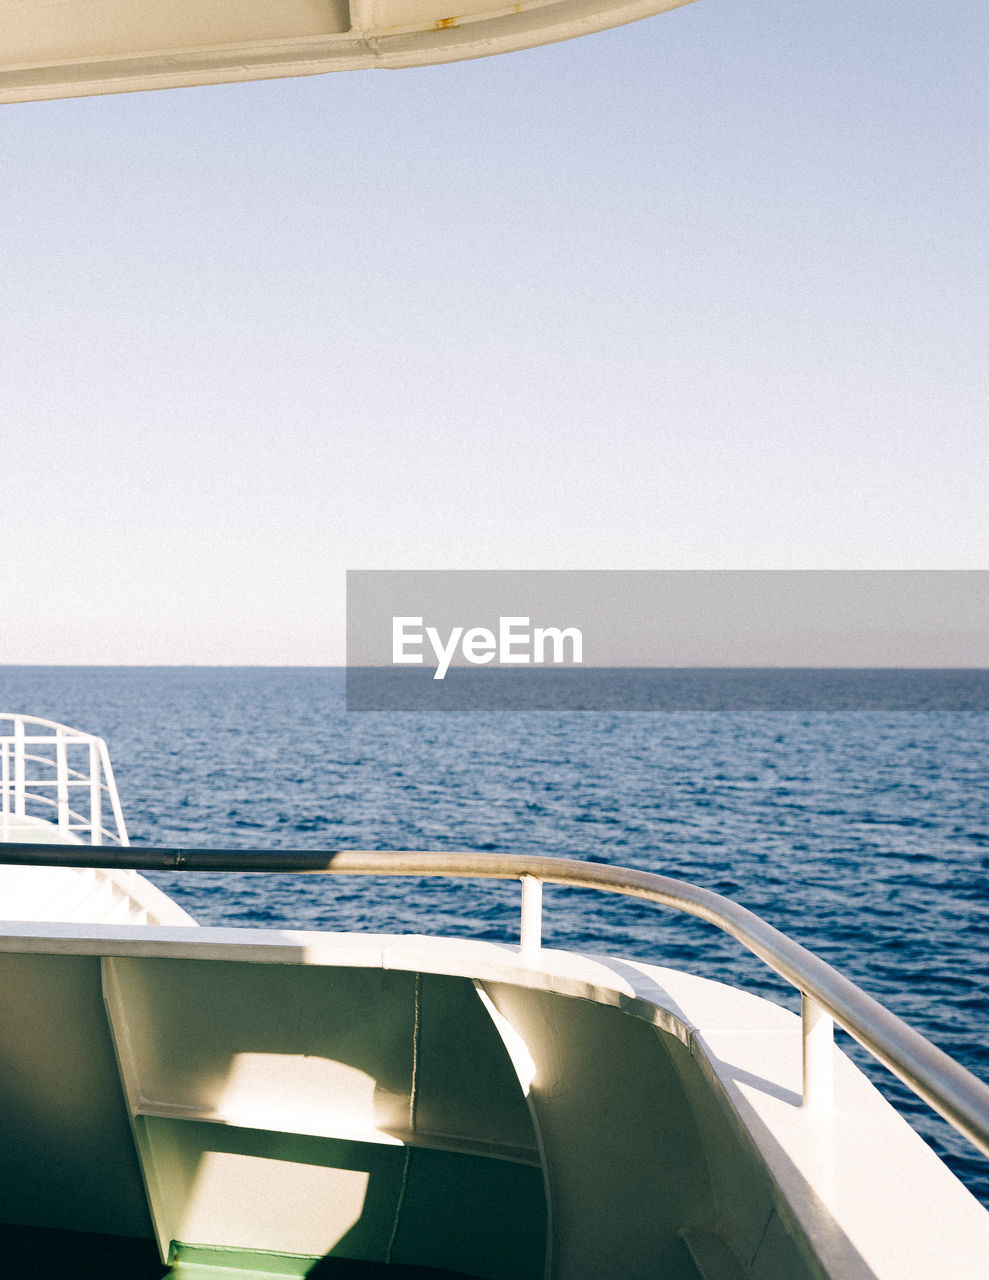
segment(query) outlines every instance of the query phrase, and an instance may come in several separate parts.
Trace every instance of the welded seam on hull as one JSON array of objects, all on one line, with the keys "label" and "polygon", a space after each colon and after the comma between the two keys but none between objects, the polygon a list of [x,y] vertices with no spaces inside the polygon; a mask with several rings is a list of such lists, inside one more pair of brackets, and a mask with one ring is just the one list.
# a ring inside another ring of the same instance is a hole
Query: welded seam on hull
[{"label": "welded seam on hull", "polygon": [[[419,1044],[421,1013],[421,998],[422,976],[418,971],[414,980],[414,1008],[412,1054],[412,1065],[409,1102],[409,1130],[410,1136],[415,1132],[418,1086]],[[405,1143],[401,1185],[396,1203],[395,1213],[385,1258],[386,1264],[391,1264],[402,1211],[406,1196],[411,1156],[411,1143]]]}]

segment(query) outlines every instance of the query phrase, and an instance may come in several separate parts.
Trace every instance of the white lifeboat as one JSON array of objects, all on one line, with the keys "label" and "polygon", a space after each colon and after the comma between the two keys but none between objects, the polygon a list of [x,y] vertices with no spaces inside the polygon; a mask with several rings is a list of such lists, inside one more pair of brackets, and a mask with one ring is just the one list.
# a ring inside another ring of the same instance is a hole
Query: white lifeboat
[{"label": "white lifeboat", "polygon": [[682,5],[690,0],[528,0],[508,5],[495,0],[282,0],[212,0],[170,0],[155,4],[134,4],[132,0],[0,0],[3,45],[0,57],[0,103],[317,74],[337,70],[410,67],[483,57],[560,41],[638,20]]}]

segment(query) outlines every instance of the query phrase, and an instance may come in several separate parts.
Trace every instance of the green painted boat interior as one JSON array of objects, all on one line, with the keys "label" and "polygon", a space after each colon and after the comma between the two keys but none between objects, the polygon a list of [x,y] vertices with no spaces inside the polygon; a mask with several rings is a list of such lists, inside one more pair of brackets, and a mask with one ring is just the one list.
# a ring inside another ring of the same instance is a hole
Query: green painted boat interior
[{"label": "green painted boat interior", "polygon": [[[542,1280],[620,1275],[706,1280],[821,1280],[822,1272],[780,1203],[774,1183],[719,1101],[699,1063],[682,1040],[626,1009],[515,982],[462,976],[365,963],[369,943],[355,942],[339,964],[292,944],[291,961],[270,962],[271,949],[211,942],[161,942],[151,933],[126,954],[125,943],[38,939],[29,950],[0,952],[0,1204],[3,1275],[74,1280],[246,1280],[251,1277]],[[747,1270],[734,1261],[772,1248],[772,1267]]]},{"label": "green painted boat interior", "polygon": [[3,1274],[13,1280],[157,1280],[169,1274],[169,1268],[161,1263],[154,1240],[43,1228],[6,1225],[0,1227],[0,1256],[3,1260]]},{"label": "green painted boat interior", "polygon": [[210,1250],[179,1245],[173,1250],[170,1274],[177,1280],[285,1280],[480,1280],[465,1273],[411,1264],[388,1263],[327,1256],[318,1259],[289,1255],[251,1253],[233,1250]]},{"label": "green painted boat interior", "polygon": [[226,1277],[467,1276],[495,1280],[538,1280],[544,1272],[547,1243],[546,1194],[533,1122],[510,1057],[470,979],[360,968],[45,955],[0,956],[0,1006],[8,1071],[0,1074],[0,1210],[21,1274],[132,1280],[164,1274],[162,1257],[179,1280],[222,1280]]},{"label": "green painted boat interior", "polygon": [[3,1260],[3,1274],[12,1280],[31,1277],[47,1280],[164,1280],[264,1280],[268,1277],[292,1280],[477,1280],[465,1274],[437,1268],[330,1257],[317,1258],[175,1245],[168,1264],[161,1263],[155,1241],[42,1228],[4,1226],[0,1228],[0,1256]]}]

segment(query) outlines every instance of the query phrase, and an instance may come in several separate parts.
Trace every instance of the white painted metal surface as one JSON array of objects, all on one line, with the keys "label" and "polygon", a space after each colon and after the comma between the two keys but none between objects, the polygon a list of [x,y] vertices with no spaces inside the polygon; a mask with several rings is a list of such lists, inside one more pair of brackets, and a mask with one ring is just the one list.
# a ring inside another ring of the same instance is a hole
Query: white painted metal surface
[{"label": "white painted metal surface", "polygon": [[25,868],[3,864],[3,845],[0,841],[0,921],[44,921],[72,923],[193,926],[196,922],[179,905],[136,871],[44,866]]},{"label": "white painted metal surface", "polygon": [[[826,1110],[830,1107],[828,1060],[834,1019],[877,1059],[984,1153],[989,1155],[989,1087],[820,958],[742,906],[707,889],[655,873],[571,859],[461,852],[204,850],[147,848],[127,853],[101,854],[101,866],[115,867],[131,856],[138,866],[159,870],[270,871],[315,874],[434,876],[518,879],[523,883],[523,940],[525,953],[539,952],[541,905],[540,883],[574,885],[633,896],[688,913],[722,928],[798,990],[803,1000],[803,1085],[808,1109]],[[22,865],[36,865],[42,857],[27,844],[8,849],[8,858]],[[59,856],[65,865],[80,865],[84,854],[64,849]]]},{"label": "white painted metal surface", "polygon": [[[403,1205],[430,1205],[427,1159],[463,1161],[458,1187],[483,1216],[489,1190],[515,1169],[541,1168],[547,1207],[546,1264],[536,1273],[559,1280],[626,1274],[713,1280],[931,1280],[985,1280],[989,1216],[843,1054],[831,1048],[836,1091],[832,1110],[802,1108],[800,1018],[762,999],[695,976],[635,962],[459,940],[202,928],[193,930],[10,926],[0,938],[0,1030],[11,1078],[32,1079],[22,1060],[48,1036],[58,1047],[52,1071],[74,1081],[85,1113],[73,1117],[61,1168],[43,1171],[25,1131],[42,1122],[65,1129],[64,1102],[48,1079],[21,1093],[19,1107],[0,1107],[0,1182],[26,1214],[24,1190],[45,1172],[70,1186],[67,1167],[92,1160],[97,1119],[114,1145],[111,1180],[79,1188],[44,1213],[99,1218],[107,1231],[134,1225],[144,1184],[163,1248],[176,1239],[209,1246],[324,1252],[361,1240],[367,1258],[382,1255],[394,1228],[408,1251],[440,1248],[403,1219]],[[400,1149],[422,1156],[402,1199]],[[461,1270],[508,1277],[516,1263],[472,1270],[466,1238]],[[58,1012],[60,1025],[37,1019],[44,1005]]]},{"label": "white painted metal surface", "polygon": [[155,4],[135,4],[130,0],[0,0],[0,103],[302,75],[362,68],[399,68],[487,56],[567,39],[641,19],[686,4],[690,0],[528,0],[507,4],[494,0],[297,0],[172,0]]}]

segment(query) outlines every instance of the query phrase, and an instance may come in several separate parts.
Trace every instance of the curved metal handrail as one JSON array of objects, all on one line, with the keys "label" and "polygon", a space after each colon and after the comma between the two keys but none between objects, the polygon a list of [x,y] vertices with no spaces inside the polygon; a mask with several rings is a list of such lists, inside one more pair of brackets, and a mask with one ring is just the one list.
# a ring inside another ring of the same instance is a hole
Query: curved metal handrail
[{"label": "curved metal handrail", "polygon": [[[0,841],[8,834],[12,820],[26,816],[33,807],[44,804],[55,808],[59,831],[87,834],[92,845],[101,845],[104,837],[126,847],[128,838],[107,748],[104,739],[51,720],[19,713],[0,712]],[[81,787],[89,791],[89,817],[69,808],[69,789]],[[88,768],[84,771],[70,766],[70,757],[78,762],[80,750],[86,753]],[[113,829],[103,823],[104,801],[108,799],[113,818]],[[43,793],[46,788],[53,788],[57,797],[53,802]]]},{"label": "curved metal handrail", "polygon": [[93,736],[83,731],[74,729],[59,722],[18,712],[0,712],[0,721],[20,722],[24,725],[35,725],[54,730],[61,731],[66,737],[81,741],[86,740]]},{"label": "curved metal handrail", "polygon": [[134,848],[115,850],[30,844],[0,845],[0,861],[29,865],[63,865],[169,871],[264,872],[319,874],[438,876],[521,880],[523,884],[523,949],[539,946],[538,895],[532,891],[544,883],[584,887],[643,899],[684,912],[720,927],[802,993],[804,1036],[804,1103],[827,1104],[831,1058],[831,1034],[821,1034],[822,1022],[833,1018],[880,1062],[978,1148],[989,1156],[989,1087],[819,957],[738,903],[707,889],[655,873],[572,859],[475,853],[344,851],[337,852]]}]

